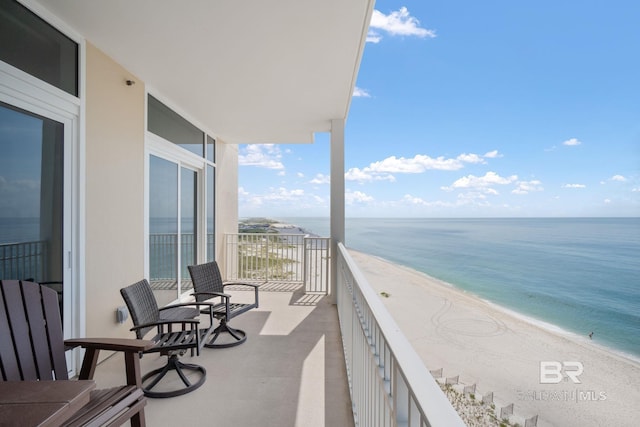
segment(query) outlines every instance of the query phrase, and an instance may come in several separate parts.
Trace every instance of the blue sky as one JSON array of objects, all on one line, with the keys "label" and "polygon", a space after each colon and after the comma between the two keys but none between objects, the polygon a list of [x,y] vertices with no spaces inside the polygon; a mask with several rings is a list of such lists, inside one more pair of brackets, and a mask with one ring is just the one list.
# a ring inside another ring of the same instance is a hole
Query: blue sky
[{"label": "blue sky", "polygon": [[[347,217],[489,217],[640,216],[640,3],[633,1],[542,1],[532,2],[498,1],[377,1],[345,131],[346,213]],[[329,216],[329,136],[318,134],[314,145],[240,145],[239,215],[276,217]]]}]

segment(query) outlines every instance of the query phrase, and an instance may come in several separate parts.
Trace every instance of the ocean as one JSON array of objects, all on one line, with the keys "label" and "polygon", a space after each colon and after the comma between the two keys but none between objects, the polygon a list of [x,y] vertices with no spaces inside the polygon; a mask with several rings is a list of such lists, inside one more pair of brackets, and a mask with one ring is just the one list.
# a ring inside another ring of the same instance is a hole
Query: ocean
[{"label": "ocean", "polygon": [[[640,218],[565,218],[455,219],[391,219],[347,218],[345,229],[345,242],[347,247],[409,267],[441,280],[499,306],[522,315],[547,328],[584,337],[593,331],[593,342],[640,360]],[[298,225],[310,233],[322,236],[329,236],[329,218],[277,218],[283,222]]]}]

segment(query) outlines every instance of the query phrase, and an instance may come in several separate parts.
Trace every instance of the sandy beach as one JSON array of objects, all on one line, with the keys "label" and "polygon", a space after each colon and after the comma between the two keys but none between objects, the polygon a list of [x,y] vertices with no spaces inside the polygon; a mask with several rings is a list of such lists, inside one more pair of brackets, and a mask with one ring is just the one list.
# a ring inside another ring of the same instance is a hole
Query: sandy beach
[{"label": "sandy beach", "polygon": [[523,420],[538,415],[537,426],[638,426],[640,416],[640,363],[598,346],[596,336],[592,342],[587,335],[583,337],[543,327],[429,276],[375,257],[354,251],[349,251],[358,265],[430,371],[442,369],[444,378],[459,376],[459,381],[467,385],[476,384],[477,396],[493,393],[496,409],[514,403],[514,419]]}]

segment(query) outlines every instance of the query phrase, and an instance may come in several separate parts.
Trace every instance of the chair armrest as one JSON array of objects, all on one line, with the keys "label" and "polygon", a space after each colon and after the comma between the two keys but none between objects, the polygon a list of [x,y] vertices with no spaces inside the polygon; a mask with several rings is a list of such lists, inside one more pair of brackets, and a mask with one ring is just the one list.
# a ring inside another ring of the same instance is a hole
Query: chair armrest
[{"label": "chair armrest", "polygon": [[133,352],[141,352],[152,348],[154,345],[152,341],[146,340],[119,338],[85,338],[83,339],[69,339],[64,341],[65,346],[70,349],[77,347],[90,348],[99,350]]},{"label": "chair armrest", "polygon": [[135,331],[139,329],[157,326],[176,324],[183,324],[188,323],[192,325],[192,326],[196,325],[197,326],[200,322],[196,319],[182,319],[178,320],[162,320],[158,321],[135,326],[130,329],[130,331]]},{"label": "chair armrest", "polygon": [[217,292],[195,292],[190,295],[197,296],[210,296],[211,298],[216,297],[220,297],[228,299],[232,297],[231,296],[230,294],[221,293]]},{"label": "chair armrest", "polygon": [[254,289],[254,303],[257,308],[259,305],[259,285],[255,284],[236,282],[228,282],[223,284],[223,289],[227,286],[242,286],[253,287]]},{"label": "chair armrest", "polygon": [[191,307],[195,305],[197,305],[196,301],[192,302],[178,303],[165,306],[159,308],[159,311],[168,310],[183,307]]},{"label": "chair armrest", "polygon": [[256,284],[247,283],[237,282],[226,282],[223,284],[223,288],[227,286],[247,286],[252,287],[256,289],[258,289],[260,285]]},{"label": "chair armrest", "polygon": [[[201,305],[208,306],[213,306],[214,304],[206,302],[202,302],[192,301],[190,302],[181,303],[177,304],[174,304],[160,308],[159,307],[159,311],[184,307],[189,307],[198,306],[198,310]],[[223,294],[219,294],[215,296],[220,296],[227,297],[227,295]],[[181,322],[183,320],[179,319],[172,319],[177,322]],[[191,295],[195,295],[197,294],[193,294]]]},{"label": "chair armrest", "polygon": [[65,340],[65,345],[70,348],[82,347],[86,350],[80,371],[78,374],[79,379],[93,379],[98,360],[100,350],[115,351],[121,352],[124,356],[125,366],[126,383],[140,388],[142,387],[140,366],[139,361],[139,354],[150,348],[154,347],[154,343],[148,340],[115,338],[91,338],[87,339],[73,339]]}]

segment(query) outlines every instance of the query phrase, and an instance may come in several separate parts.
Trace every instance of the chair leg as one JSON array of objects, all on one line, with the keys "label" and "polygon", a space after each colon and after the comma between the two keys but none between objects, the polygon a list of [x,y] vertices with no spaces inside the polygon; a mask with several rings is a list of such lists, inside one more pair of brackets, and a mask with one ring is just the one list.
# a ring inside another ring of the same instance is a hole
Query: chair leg
[{"label": "chair leg", "polygon": [[[190,392],[200,387],[206,381],[206,371],[204,367],[197,365],[184,363],[180,362],[177,355],[170,355],[165,366],[149,372],[142,377],[142,388],[146,397],[157,398],[165,398],[179,396]],[[185,387],[167,391],[151,391],[171,370],[174,370],[183,382]],[[192,384],[183,372],[185,370],[199,372],[200,374],[198,381]],[[147,386],[146,381],[151,379],[150,383]]]},{"label": "chair leg", "polygon": [[[243,330],[237,329],[231,327],[227,324],[226,319],[222,318],[220,321],[220,325],[214,330],[214,334],[210,340],[205,344],[205,347],[212,348],[225,348],[239,345],[246,341],[247,336]],[[228,334],[235,340],[230,342],[216,343],[216,341],[222,333]]]}]

